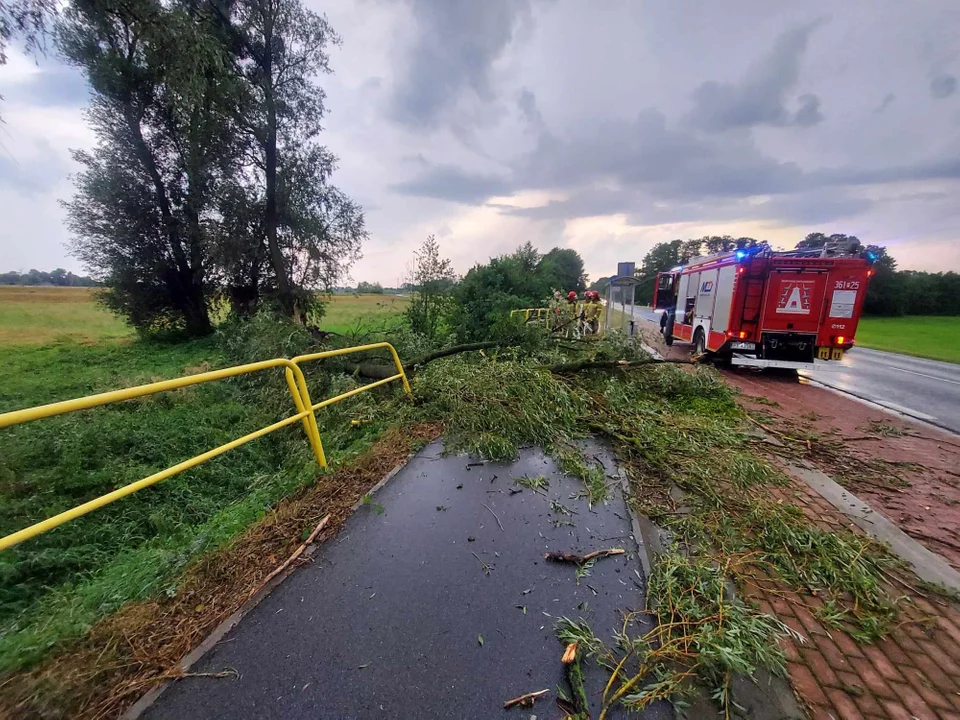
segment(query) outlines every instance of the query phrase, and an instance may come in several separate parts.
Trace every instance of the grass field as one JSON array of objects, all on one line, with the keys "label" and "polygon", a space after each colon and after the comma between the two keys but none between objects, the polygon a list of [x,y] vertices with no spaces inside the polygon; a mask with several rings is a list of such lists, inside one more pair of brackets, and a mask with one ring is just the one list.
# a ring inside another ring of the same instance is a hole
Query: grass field
[{"label": "grass field", "polygon": [[862,318],[859,324],[856,340],[859,346],[955,363],[960,363],[960,316],[946,317],[939,316],[935,317],[915,316],[911,317],[881,318]]},{"label": "grass field", "polygon": [[0,286],[0,345],[44,345],[63,340],[69,340],[88,343],[103,340],[115,340],[134,336],[132,329],[114,315],[94,302],[94,288],[52,287]]},{"label": "grass field", "polygon": [[[73,341],[85,343],[132,338],[135,332],[121,320],[94,302],[94,288],[26,286],[0,286],[0,345],[47,345],[61,341]],[[321,329],[342,334],[351,334],[376,329],[389,322],[405,309],[410,298],[385,295],[335,295],[328,299],[324,315],[319,323]]]},{"label": "grass field", "polygon": [[[299,425],[276,432],[0,554],[0,672],[33,662],[59,641],[80,635],[95,621],[131,600],[176,590],[169,583],[193,558],[227,542],[284,497],[318,477],[318,469]],[[278,420],[293,410],[281,372],[271,371],[253,379],[238,377],[0,430],[0,537]],[[178,344],[161,343],[143,339],[93,301],[89,288],[0,287],[0,412],[18,409],[236,364],[290,354],[315,342],[307,333],[265,321],[262,334],[232,338],[215,336]],[[364,394],[317,414],[325,449],[333,463],[345,462],[367,447],[390,419],[371,416],[372,395]],[[407,301],[383,296],[335,296],[328,304],[321,328],[346,334],[393,322]],[[315,366],[308,378],[312,397],[328,397],[354,386],[352,378],[329,378]],[[362,427],[351,427],[349,419],[363,416]]]},{"label": "grass field", "polygon": [[330,297],[319,325],[323,330],[345,334],[354,334],[380,328],[392,322],[409,305],[409,298],[387,295],[335,295]]}]

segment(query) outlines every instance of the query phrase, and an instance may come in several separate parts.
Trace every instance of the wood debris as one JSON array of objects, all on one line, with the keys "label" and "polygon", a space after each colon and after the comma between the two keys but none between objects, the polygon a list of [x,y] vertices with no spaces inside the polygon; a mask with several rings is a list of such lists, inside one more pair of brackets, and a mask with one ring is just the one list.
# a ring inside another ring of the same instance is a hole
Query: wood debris
[{"label": "wood debris", "polygon": [[504,704],[504,709],[508,709],[515,706],[518,706],[526,708],[533,707],[536,700],[549,692],[549,689],[544,689],[539,691],[528,693],[507,701]]},{"label": "wood debris", "polygon": [[610,548],[612,549],[599,550],[588,553],[584,555],[579,555],[574,553],[554,552],[548,552],[544,554],[545,559],[556,562],[562,562],[582,565],[593,560],[606,557],[620,555],[626,552],[624,548]]}]

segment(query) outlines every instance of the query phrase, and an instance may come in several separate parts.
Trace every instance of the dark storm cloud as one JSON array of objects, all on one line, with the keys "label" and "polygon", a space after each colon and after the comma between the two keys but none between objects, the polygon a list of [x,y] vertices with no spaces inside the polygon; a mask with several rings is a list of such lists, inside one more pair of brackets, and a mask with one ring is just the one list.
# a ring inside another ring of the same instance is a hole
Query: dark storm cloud
[{"label": "dark storm cloud", "polygon": [[801,178],[801,171],[796,165],[779,161],[760,152],[747,135],[721,138],[700,135],[683,128],[671,128],[661,112],[648,108],[630,122],[610,121],[598,125],[593,135],[565,141],[549,134],[542,135],[537,147],[521,166],[518,173],[524,187],[569,187],[592,182],[612,182],[622,187],[642,188],[654,195],[666,197],[685,197],[705,195],[733,196],[785,192],[797,187]]},{"label": "dark storm cloud", "polygon": [[946,180],[960,180],[960,157],[928,160],[905,165],[896,165],[874,168],[860,168],[848,167],[810,172],[807,177],[806,185],[820,187],[834,185],[878,185],[911,181]]},{"label": "dark storm cloud", "polygon": [[764,204],[751,208],[751,218],[764,218],[802,226],[832,222],[864,213],[875,205],[875,201],[831,188],[790,194],[772,197]]},{"label": "dark storm cloud", "polygon": [[523,88],[518,99],[518,107],[525,118],[529,123],[535,127],[540,128],[544,127],[544,121],[537,105],[536,98],[533,92],[526,88]]},{"label": "dark storm cloud", "polygon": [[530,1],[524,0],[410,0],[410,6],[417,23],[417,39],[394,94],[391,107],[393,118],[405,125],[420,129],[435,127],[443,113],[451,108],[465,90],[470,90],[483,101],[490,101],[494,96],[490,79],[491,65],[509,44],[518,25],[530,17]]},{"label": "dark storm cloud", "polygon": [[955,93],[958,86],[958,82],[957,78],[951,75],[941,73],[931,79],[930,90],[932,97],[936,99],[943,99],[948,97]]},{"label": "dark storm cloud", "polygon": [[391,185],[391,189],[403,195],[433,198],[467,204],[481,203],[490,197],[510,192],[510,186],[506,181],[495,176],[470,173],[451,165],[433,165],[426,168],[411,180]]},{"label": "dark storm cloud", "polygon": [[897,96],[893,93],[888,93],[874,110],[873,112],[877,114],[882,114],[895,100]]},{"label": "dark storm cloud", "polygon": [[820,110],[820,101],[819,97],[813,94],[804,94],[799,97],[798,100],[800,106],[795,115],[793,121],[794,124],[801,127],[809,127],[817,124],[823,120],[823,116]]},{"label": "dark storm cloud", "polygon": [[393,186],[400,193],[463,202],[481,202],[489,197],[529,189],[573,189],[595,186],[604,188],[577,195],[573,201],[552,204],[543,209],[507,211],[516,214],[555,217],[558,212],[576,213],[567,216],[609,214],[631,206],[611,188],[617,188],[629,195],[638,190],[657,198],[744,197],[757,194],[776,194],[800,189],[804,181],[802,170],[791,162],[781,162],[759,151],[748,134],[722,138],[693,132],[684,127],[670,127],[661,112],[648,108],[631,121],[608,121],[599,123],[593,133],[566,140],[545,131],[540,134],[535,149],[516,163],[509,179],[474,173],[446,165],[431,166],[419,172],[412,180]]},{"label": "dark storm cloud", "polygon": [[[655,197],[684,198],[710,196],[742,197],[757,194],[788,192],[802,186],[802,173],[796,164],[781,162],[760,152],[747,135],[722,138],[702,135],[685,128],[670,128],[662,112],[648,108],[631,121],[608,121],[599,123],[592,134],[565,140],[545,131],[540,134],[535,149],[517,162],[509,179],[474,173],[447,165],[432,166],[420,171],[412,180],[392,186],[400,193],[463,202],[480,202],[490,197],[528,189],[563,189],[602,184],[627,190],[638,188]],[[589,215],[612,211],[611,205],[600,201],[606,190],[589,194],[598,204]]]},{"label": "dark storm cloud", "polygon": [[760,125],[782,126],[795,125],[807,127],[823,120],[818,96],[807,93],[799,98],[800,108],[794,113],[787,108],[788,94],[798,85],[800,65],[811,34],[822,22],[818,21],[789,29],[778,37],[772,50],[749,70],[745,78],[738,84],[709,81],[703,83],[693,91],[694,107],[689,117],[691,125],[708,132],[717,132]]}]

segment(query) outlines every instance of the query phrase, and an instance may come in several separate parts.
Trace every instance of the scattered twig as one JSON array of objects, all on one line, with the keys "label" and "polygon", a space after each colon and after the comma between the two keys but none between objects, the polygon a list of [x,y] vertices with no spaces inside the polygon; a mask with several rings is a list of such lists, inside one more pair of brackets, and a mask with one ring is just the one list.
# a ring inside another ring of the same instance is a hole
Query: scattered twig
[{"label": "scattered twig", "polygon": [[321,520],[310,535],[305,542],[300,545],[289,558],[267,576],[250,594],[251,597],[258,592],[273,579],[285,570],[296,560],[297,560],[307,547],[313,543],[317,536],[330,520],[331,516],[328,514]]},{"label": "scattered twig", "polygon": [[491,570],[491,566],[489,565],[479,557],[476,552],[471,552],[474,556],[480,563],[485,574],[489,575]]},{"label": "scattered twig", "polygon": [[621,548],[613,548],[611,549],[597,550],[584,555],[580,555],[572,553],[554,552],[548,552],[544,554],[545,559],[557,562],[562,562],[582,565],[593,560],[606,557],[624,554],[626,551]]},{"label": "scattered twig", "polygon": [[521,707],[532,707],[537,699],[548,693],[550,689],[545,689],[539,691],[528,693],[513,699],[509,700],[504,703],[504,709],[508,709],[517,705]]},{"label": "scattered twig", "polygon": [[491,508],[485,504],[481,503],[496,519],[499,526],[503,532],[504,528],[499,518],[495,512]]},{"label": "scattered twig", "polygon": [[204,678],[225,678],[230,677],[235,679],[239,679],[240,675],[238,671],[233,668],[218,672],[192,672],[172,671],[168,673],[164,673],[162,677],[165,679]]}]

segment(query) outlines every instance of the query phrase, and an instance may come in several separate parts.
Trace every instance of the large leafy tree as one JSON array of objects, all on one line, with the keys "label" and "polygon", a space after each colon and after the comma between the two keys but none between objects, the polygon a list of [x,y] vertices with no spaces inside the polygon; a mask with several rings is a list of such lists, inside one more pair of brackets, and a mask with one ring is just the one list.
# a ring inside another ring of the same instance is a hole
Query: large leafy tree
[{"label": "large leafy tree", "polygon": [[358,256],[366,232],[362,210],[330,182],[337,158],[317,141],[324,109],[322,89],[315,83],[316,74],[328,71],[327,47],[340,41],[324,18],[303,8],[298,0],[74,0],[57,31],[63,57],[85,70],[96,95],[88,115],[99,142],[92,152],[75,154],[82,168],[77,177],[77,195],[66,205],[76,253],[107,286],[106,302],[141,328],[176,326],[198,335],[210,330],[209,307],[216,295],[226,295],[237,314],[250,314],[265,297],[276,297],[287,314],[304,318],[318,289],[332,288]]},{"label": "large leafy tree", "polygon": [[554,288],[569,291],[583,292],[587,285],[587,276],[585,272],[583,260],[575,250],[567,248],[553,248],[540,259],[537,269]]},{"label": "large leafy tree", "polygon": [[555,266],[551,263],[543,263],[544,258],[528,241],[513,253],[494,258],[486,265],[477,265],[471,269],[457,286],[452,312],[453,320],[452,325],[468,340],[481,339],[489,336],[491,329],[509,315],[510,310],[531,307],[543,307],[554,289],[569,289],[560,285],[564,279],[554,273]]},{"label": "large leafy tree", "polygon": [[[312,301],[314,287],[332,287],[358,257],[362,241],[367,237],[362,210],[329,182],[336,165],[336,157],[317,143],[325,110],[325,94],[314,78],[330,71],[328,48],[341,42],[325,17],[304,8],[298,0],[239,0],[232,5],[227,24],[236,54],[235,68],[244,81],[245,92],[235,118],[249,140],[249,166],[234,194],[248,196],[261,215],[261,227],[251,235],[251,255],[268,261],[252,263],[246,285],[250,290],[274,292],[288,315],[303,315]],[[261,237],[266,244],[265,253],[255,246]]]},{"label": "large leafy tree", "polygon": [[217,221],[210,210],[224,178],[231,174],[238,151],[226,109],[232,105],[234,89],[223,72],[225,53],[206,18],[191,5],[165,5],[155,0],[76,0],[66,11],[57,31],[59,49],[66,60],[84,70],[96,95],[87,114],[98,140],[92,152],[77,151],[73,157],[81,165],[74,198],[65,204],[76,255],[107,284],[106,303],[141,328],[170,327],[201,335],[210,331],[209,302],[213,279],[210,274],[208,226]]},{"label": "large leafy tree", "polygon": [[881,315],[901,315],[907,312],[907,298],[904,292],[903,279],[897,271],[897,265],[896,261],[883,246],[867,245],[864,252],[872,259],[874,272],[869,284],[863,310],[866,314]]}]

